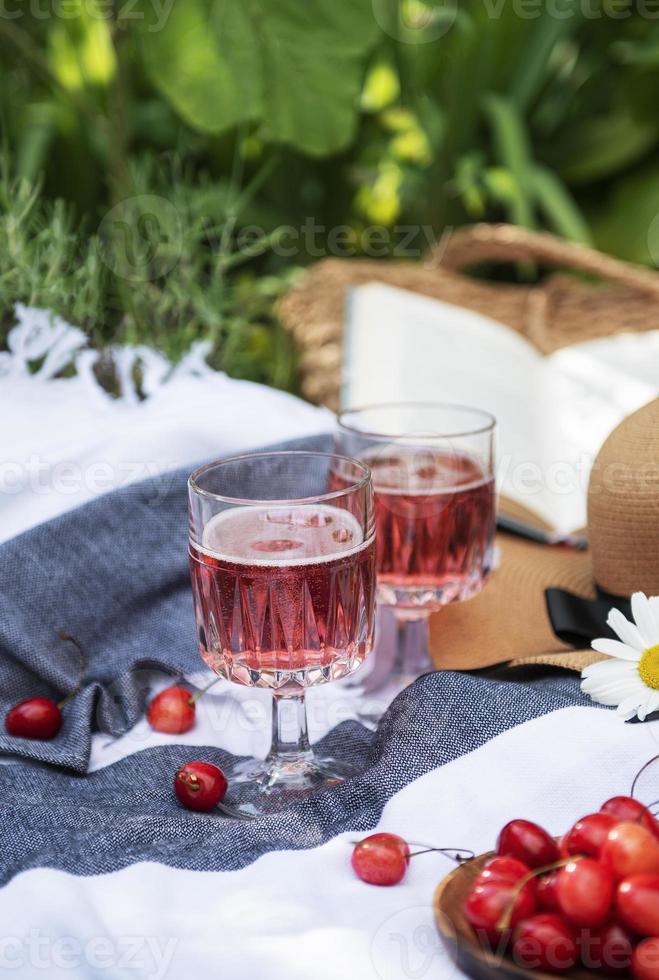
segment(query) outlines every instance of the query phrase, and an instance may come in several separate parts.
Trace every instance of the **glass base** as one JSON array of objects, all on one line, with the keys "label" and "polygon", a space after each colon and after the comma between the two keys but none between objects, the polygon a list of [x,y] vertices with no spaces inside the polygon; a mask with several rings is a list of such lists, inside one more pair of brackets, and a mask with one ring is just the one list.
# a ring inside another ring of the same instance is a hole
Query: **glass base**
[{"label": "glass base", "polygon": [[291,804],[307,797],[311,794],[337,785],[343,781],[358,774],[360,770],[350,762],[317,755],[310,750],[299,754],[269,756],[264,760],[251,759],[239,763],[227,773],[229,788],[227,795],[218,808],[228,816],[244,819],[251,819],[287,809]]},{"label": "glass base", "polygon": [[375,727],[380,718],[397,695],[421,676],[434,669],[428,650],[428,612],[420,610],[401,610],[381,607],[378,614],[378,625],[375,650],[371,657],[372,668],[363,680],[359,673],[355,679],[355,688],[362,701],[358,715],[359,720],[368,727]]}]

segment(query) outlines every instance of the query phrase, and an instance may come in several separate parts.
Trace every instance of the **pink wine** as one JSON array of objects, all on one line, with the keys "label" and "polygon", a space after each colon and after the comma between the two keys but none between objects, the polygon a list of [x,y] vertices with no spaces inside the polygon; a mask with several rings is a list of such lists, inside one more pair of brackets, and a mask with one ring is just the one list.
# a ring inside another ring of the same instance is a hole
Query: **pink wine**
[{"label": "pink wine", "polygon": [[[375,497],[377,541],[378,594],[382,602],[403,607],[433,609],[456,599],[466,599],[480,591],[490,569],[495,525],[495,494],[493,477],[485,475],[478,461],[471,456],[432,449],[407,449],[389,446],[363,454],[361,459],[371,468]],[[337,487],[345,482],[338,479],[331,484]]]},{"label": "pink wine", "polygon": [[375,537],[365,540],[359,521],[348,510],[322,504],[309,505],[234,507],[217,514],[205,525],[201,547],[190,544],[190,559],[196,617],[201,656],[213,671],[237,683],[283,690],[337,679],[355,670],[371,650],[373,635],[375,572]]}]

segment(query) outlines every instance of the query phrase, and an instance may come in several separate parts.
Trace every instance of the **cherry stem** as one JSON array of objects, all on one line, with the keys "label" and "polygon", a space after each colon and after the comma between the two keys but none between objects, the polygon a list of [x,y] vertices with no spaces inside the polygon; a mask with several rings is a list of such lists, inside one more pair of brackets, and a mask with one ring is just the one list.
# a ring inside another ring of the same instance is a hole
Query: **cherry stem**
[{"label": "cherry stem", "polygon": [[[416,845],[422,847],[421,850],[410,853],[407,858],[408,860],[413,857],[428,853],[439,853],[459,864],[466,862],[475,858],[475,852],[469,849],[463,848],[436,847],[424,845],[420,843]],[[357,846],[362,841],[351,841],[352,846]]]},{"label": "cherry stem", "polygon": [[582,859],[586,855],[572,855],[556,862],[531,870],[517,882],[513,889],[510,900],[497,924],[498,931],[506,931],[510,926],[510,921],[514,907],[516,901],[525,886],[535,878],[551,871],[559,869],[571,863]]},{"label": "cherry stem", "polygon": [[461,864],[475,857],[475,852],[468,849],[460,848],[428,847],[409,854],[408,859],[420,855],[428,853],[439,853],[459,864]]},{"label": "cherry stem", "polygon": [[637,784],[640,777],[651,765],[659,759],[659,753],[645,763],[641,768],[636,774],[633,780],[630,792],[630,797],[634,798],[634,795]]},{"label": "cherry stem", "polygon": [[60,709],[72,700],[82,689],[85,677],[88,667],[88,658],[84,649],[78,640],[74,637],[62,631],[58,631],[58,636],[61,641],[72,643],[77,650],[80,658],[80,667],[79,678],[75,688],[64,698],[56,705]]},{"label": "cherry stem", "polygon": [[204,694],[219,681],[222,677],[217,676],[207,685],[202,689],[198,690],[195,694],[191,696],[188,703],[193,706],[201,697]]}]

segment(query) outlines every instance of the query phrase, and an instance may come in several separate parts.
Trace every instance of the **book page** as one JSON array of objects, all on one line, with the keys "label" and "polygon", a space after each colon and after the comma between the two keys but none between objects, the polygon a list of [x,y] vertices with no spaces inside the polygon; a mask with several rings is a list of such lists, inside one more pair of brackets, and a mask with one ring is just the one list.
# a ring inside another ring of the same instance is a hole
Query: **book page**
[{"label": "book page", "polygon": [[576,485],[570,510],[573,527],[585,525],[588,478],[595,456],[608,436],[623,419],[659,395],[659,331],[619,335],[578,344],[554,352],[547,359],[555,373],[555,385],[561,408],[557,421],[557,431],[565,457],[576,461],[574,476]]},{"label": "book page", "polygon": [[344,348],[343,408],[384,402],[413,401],[450,402],[487,410],[497,418],[498,489],[520,501],[554,524],[554,515],[542,481],[543,449],[551,456],[555,454],[544,430],[551,400],[551,375],[545,361],[533,346],[513,330],[478,313],[375,282],[350,291]]},{"label": "book page", "polygon": [[344,347],[343,408],[386,402],[409,401],[442,401],[464,404],[491,412],[498,421],[497,484],[500,491],[532,510],[562,533],[585,525],[588,476],[594,457],[607,435],[628,414],[656,396],[656,386],[617,367],[623,363],[628,372],[641,367],[659,379],[659,340],[656,344],[655,368],[648,368],[648,350],[653,346],[647,335],[635,335],[630,343],[619,337],[572,346],[546,358],[514,330],[478,313],[382,284],[374,283],[350,290]]}]

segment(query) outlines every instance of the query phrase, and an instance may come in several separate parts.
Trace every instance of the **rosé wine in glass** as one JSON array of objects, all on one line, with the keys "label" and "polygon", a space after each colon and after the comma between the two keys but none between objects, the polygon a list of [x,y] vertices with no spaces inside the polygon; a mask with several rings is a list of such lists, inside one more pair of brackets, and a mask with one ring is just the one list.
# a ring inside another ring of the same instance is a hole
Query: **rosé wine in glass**
[{"label": "ros\u00e9 wine in glass", "polygon": [[[494,479],[484,474],[477,460],[463,454],[422,449],[364,453],[361,459],[371,470],[374,489],[377,547],[378,594],[383,604],[414,608],[436,608],[456,599],[466,599],[479,592],[490,570],[495,520],[495,496]],[[339,487],[346,483],[340,473],[332,473],[330,486]]]},{"label": "ros\u00e9 wine in glass", "polygon": [[[269,689],[273,693],[272,744],[266,759],[238,762],[228,774],[229,788],[226,805],[233,816],[254,816],[288,807],[292,796],[298,798],[355,774],[354,760],[319,757],[312,749],[307,735],[305,688],[344,677],[357,669],[372,649],[374,623],[375,581],[375,527],[371,473],[362,462],[328,453],[307,451],[277,451],[227,458],[202,467],[189,477],[189,553],[197,633],[201,656],[211,669],[233,683]],[[345,478],[341,488],[328,489],[329,473],[340,469]]]},{"label": "ros\u00e9 wine in glass", "polygon": [[236,683],[281,689],[292,686],[307,686],[341,677],[359,667],[371,645],[374,596],[374,540],[366,541],[358,520],[347,510],[332,505],[310,504],[285,507],[233,508],[220,512],[205,526],[200,547],[190,544],[190,560],[201,656],[211,669]]},{"label": "ros\u00e9 wine in glass", "polygon": [[[335,445],[345,454],[362,460],[371,470],[374,490],[377,534],[377,597],[382,606],[394,607],[397,626],[396,646],[390,672],[399,688],[432,668],[428,653],[428,615],[449,603],[473,598],[486,584],[493,558],[496,511],[494,472],[494,443],[495,421],[487,412],[466,407],[436,403],[391,403],[342,412]],[[422,642],[414,647],[406,641],[417,631],[413,621],[418,620],[423,630]],[[339,468],[330,485],[340,487],[345,481]]]},{"label": "ros\u00e9 wine in glass", "polygon": [[480,590],[490,568],[495,519],[495,494],[493,477],[484,474],[477,460],[463,454],[429,450],[363,458],[371,469],[375,495],[375,511],[378,536],[378,580],[383,601],[397,605],[397,591],[404,595],[418,589],[441,592],[441,598],[430,599],[428,605],[440,605],[455,599],[467,599]]}]

